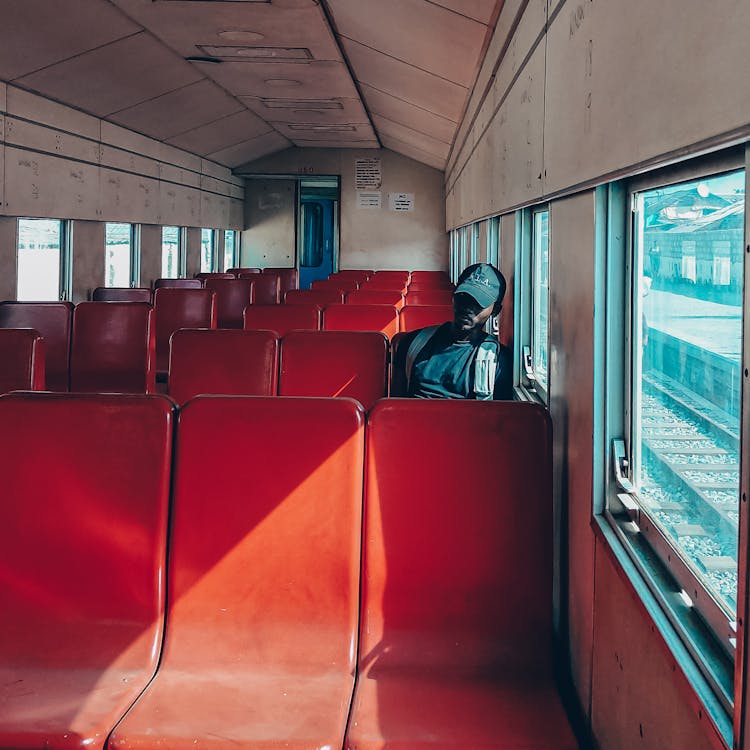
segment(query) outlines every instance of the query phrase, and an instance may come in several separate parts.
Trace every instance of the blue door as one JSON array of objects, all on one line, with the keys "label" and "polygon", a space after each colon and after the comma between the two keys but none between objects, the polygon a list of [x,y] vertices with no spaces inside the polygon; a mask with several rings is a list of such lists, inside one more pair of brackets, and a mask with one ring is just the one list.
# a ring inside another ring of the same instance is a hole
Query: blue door
[{"label": "blue door", "polygon": [[326,279],[334,271],[335,209],[335,201],[328,198],[310,198],[303,195],[300,205],[300,221],[301,241],[299,261],[299,289],[308,289],[315,279]]}]

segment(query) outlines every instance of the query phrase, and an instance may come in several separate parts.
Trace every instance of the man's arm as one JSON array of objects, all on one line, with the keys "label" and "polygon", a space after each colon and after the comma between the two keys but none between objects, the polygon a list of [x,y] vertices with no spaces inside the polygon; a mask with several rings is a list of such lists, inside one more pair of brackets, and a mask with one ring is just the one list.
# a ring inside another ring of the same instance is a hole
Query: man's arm
[{"label": "man's arm", "polygon": [[408,396],[408,389],[406,375],[406,357],[409,346],[415,337],[418,331],[408,332],[409,333],[398,334],[393,338],[392,345],[391,382],[390,397],[404,397]]},{"label": "man's arm", "polygon": [[497,365],[493,395],[493,400],[513,400],[513,363],[511,349],[499,344]]}]

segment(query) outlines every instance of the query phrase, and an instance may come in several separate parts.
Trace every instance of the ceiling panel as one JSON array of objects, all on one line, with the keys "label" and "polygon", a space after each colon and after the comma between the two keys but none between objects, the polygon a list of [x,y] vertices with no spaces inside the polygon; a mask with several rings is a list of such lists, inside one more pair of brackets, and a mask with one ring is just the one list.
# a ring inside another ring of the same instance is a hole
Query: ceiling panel
[{"label": "ceiling panel", "polygon": [[271,3],[215,2],[170,2],[146,0],[111,0],[133,19],[151,31],[184,57],[203,54],[200,46],[209,45],[231,46],[235,45],[280,46],[309,49],[314,59],[340,61],[341,57],[334,37],[318,4],[308,0],[294,2],[275,0]]},{"label": "ceiling panel", "polygon": [[279,133],[273,131],[240,144],[235,145],[207,155],[207,157],[229,167],[234,167],[290,147],[291,143]]},{"label": "ceiling panel", "polygon": [[199,80],[203,77],[199,71],[167,49],[147,33],[139,33],[47,68],[18,80],[18,84],[102,117]]},{"label": "ceiling panel", "polygon": [[355,42],[344,40],[344,46],[358,80],[379,90],[449,119],[459,121],[468,91],[463,87],[394,59]]},{"label": "ceiling panel", "polygon": [[338,140],[299,140],[294,143],[299,147],[320,148],[342,148],[365,149],[379,149],[379,142],[376,140],[357,140],[353,141],[336,139]]},{"label": "ceiling panel", "polygon": [[440,158],[447,159],[451,145],[435,139],[427,135],[380,117],[374,117],[376,127],[381,136],[394,138],[401,142],[419,149]]},{"label": "ceiling panel", "polygon": [[402,142],[394,138],[386,136],[380,136],[384,147],[408,157],[433,167],[440,170],[444,170],[445,166],[445,160]]},{"label": "ceiling panel", "polygon": [[168,144],[205,156],[210,153],[221,150],[241,143],[270,131],[271,127],[265,122],[246,109],[237,113],[202,126],[168,139]]},{"label": "ceiling panel", "polygon": [[[366,46],[467,88],[472,85],[478,65],[478,57],[488,28],[480,23],[424,0],[380,0],[376,3],[371,0],[328,0],[334,16],[337,30],[342,37],[354,40]],[[362,74],[355,64],[355,72],[358,77]]]},{"label": "ceiling panel", "polygon": [[361,88],[368,110],[373,116],[378,115],[400,124],[406,125],[446,143],[452,143],[457,127],[457,123],[420,108],[408,102],[403,101],[362,83]]},{"label": "ceiling panel", "polygon": [[349,123],[336,125],[321,123],[273,123],[276,130],[284,135],[296,144],[300,141],[320,141],[340,140],[353,141],[366,140],[371,141],[377,139],[370,123]]},{"label": "ceiling panel", "polygon": [[435,4],[449,9],[485,24],[488,24],[492,18],[494,8],[496,4],[502,5],[503,0],[430,0]]},{"label": "ceiling panel", "polygon": [[2,0],[2,23],[0,27],[0,78],[9,81],[57,62],[138,32],[141,28],[108,3],[101,0],[65,0],[64,5],[48,0]]},{"label": "ceiling panel", "polygon": [[193,129],[199,126],[244,109],[239,101],[229,95],[214,83],[207,80],[202,80],[111,115],[109,119],[120,124],[158,139],[164,139]]}]

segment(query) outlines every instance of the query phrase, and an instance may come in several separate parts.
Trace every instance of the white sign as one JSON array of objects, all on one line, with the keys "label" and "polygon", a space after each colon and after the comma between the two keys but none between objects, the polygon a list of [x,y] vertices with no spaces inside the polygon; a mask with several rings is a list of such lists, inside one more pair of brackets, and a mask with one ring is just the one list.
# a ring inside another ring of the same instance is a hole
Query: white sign
[{"label": "white sign", "polygon": [[389,210],[401,212],[414,210],[414,193],[388,193],[389,201]]},{"label": "white sign", "polygon": [[358,191],[357,196],[357,207],[360,209],[381,209],[381,191]]},{"label": "white sign", "polygon": [[380,158],[368,158],[364,159],[355,159],[355,190],[377,190],[381,188],[382,181],[381,166],[381,162]]}]

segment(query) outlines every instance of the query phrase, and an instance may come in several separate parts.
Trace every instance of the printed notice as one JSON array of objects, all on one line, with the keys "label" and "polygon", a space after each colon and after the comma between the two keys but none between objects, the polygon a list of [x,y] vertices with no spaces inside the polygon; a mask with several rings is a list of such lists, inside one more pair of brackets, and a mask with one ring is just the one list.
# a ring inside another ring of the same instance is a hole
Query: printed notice
[{"label": "printed notice", "polygon": [[414,193],[389,193],[389,206],[390,210],[400,212],[409,212],[414,210]]},{"label": "printed notice", "polygon": [[380,158],[368,158],[364,159],[355,159],[355,190],[377,190],[381,188],[382,181],[381,166],[381,162]]},{"label": "printed notice", "polygon": [[381,209],[381,191],[358,191],[357,196],[357,207],[360,209]]}]

